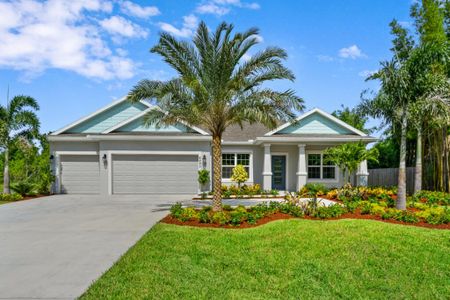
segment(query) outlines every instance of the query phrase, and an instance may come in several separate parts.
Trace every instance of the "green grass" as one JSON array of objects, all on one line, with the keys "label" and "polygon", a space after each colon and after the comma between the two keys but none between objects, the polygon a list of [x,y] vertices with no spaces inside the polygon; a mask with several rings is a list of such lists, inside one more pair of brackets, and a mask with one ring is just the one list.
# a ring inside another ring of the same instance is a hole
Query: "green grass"
[{"label": "green grass", "polygon": [[428,229],[363,220],[313,221],[296,219],[273,222],[260,227],[242,230],[232,230],[186,227],[164,224],[156,225],[83,295],[82,299],[132,299],[136,298],[159,299],[305,299],[315,298],[416,299],[447,299],[450,294],[450,231]]}]

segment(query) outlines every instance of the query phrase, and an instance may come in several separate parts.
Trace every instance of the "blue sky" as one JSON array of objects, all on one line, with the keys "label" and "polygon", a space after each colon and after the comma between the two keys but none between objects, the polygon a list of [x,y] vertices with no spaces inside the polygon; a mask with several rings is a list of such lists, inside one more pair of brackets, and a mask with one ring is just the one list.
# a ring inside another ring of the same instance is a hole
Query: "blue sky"
[{"label": "blue sky", "polygon": [[126,94],[137,81],[144,78],[157,79],[168,79],[175,75],[155,54],[150,54],[148,50],[157,42],[159,32],[165,30],[188,40],[197,23],[202,19],[212,28],[222,21],[234,23],[237,31],[257,26],[260,30],[261,41],[260,48],[274,45],[284,48],[288,53],[289,57],[286,63],[296,75],[296,82],[278,82],[271,85],[279,89],[292,88],[303,98],[308,109],[318,107],[330,112],[339,108],[341,104],[352,107],[359,102],[361,92],[366,88],[376,89],[377,83],[364,81],[365,76],[377,69],[379,62],[390,58],[390,38],[388,23],[395,18],[410,28],[409,8],[412,0],[299,0],[295,1],[241,0],[204,0],[126,1],[106,0],[0,1],[0,41],[0,103],[5,104],[8,84],[11,95],[22,94],[33,96],[39,101],[41,108],[40,113],[42,132],[54,131]]}]

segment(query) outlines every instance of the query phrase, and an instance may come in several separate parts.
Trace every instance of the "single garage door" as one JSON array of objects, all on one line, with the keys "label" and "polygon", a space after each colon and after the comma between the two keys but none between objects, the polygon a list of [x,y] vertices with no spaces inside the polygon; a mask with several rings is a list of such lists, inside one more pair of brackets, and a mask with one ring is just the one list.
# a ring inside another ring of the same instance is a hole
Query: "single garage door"
[{"label": "single garage door", "polygon": [[98,155],[63,155],[61,158],[61,193],[76,194],[99,194],[99,159]]},{"label": "single garage door", "polygon": [[198,186],[197,182],[198,170],[198,155],[113,155],[113,170],[113,194],[161,194],[165,193],[172,194],[193,194],[197,193]]}]

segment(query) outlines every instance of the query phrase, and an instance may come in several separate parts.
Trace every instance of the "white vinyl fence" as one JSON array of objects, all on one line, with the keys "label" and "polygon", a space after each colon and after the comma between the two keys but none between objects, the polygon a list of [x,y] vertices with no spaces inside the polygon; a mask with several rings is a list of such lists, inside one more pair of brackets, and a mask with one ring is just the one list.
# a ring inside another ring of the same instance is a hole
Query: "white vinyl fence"
[{"label": "white vinyl fence", "polygon": [[[398,183],[398,168],[383,168],[379,169],[369,169],[369,173],[368,184],[370,186],[396,186]],[[414,177],[415,167],[407,167],[406,170],[407,194],[412,194],[414,189]]]}]

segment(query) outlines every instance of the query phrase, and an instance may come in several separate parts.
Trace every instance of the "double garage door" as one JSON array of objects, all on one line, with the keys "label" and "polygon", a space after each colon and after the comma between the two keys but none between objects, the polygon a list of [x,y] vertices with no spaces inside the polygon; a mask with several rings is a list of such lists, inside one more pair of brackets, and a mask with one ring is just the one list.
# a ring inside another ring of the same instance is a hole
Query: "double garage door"
[{"label": "double garage door", "polygon": [[[197,181],[198,159],[198,155],[112,155],[112,165],[107,167],[112,168],[111,173],[112,194],[196,194],[198,185]],[[63,193],[96,194],[100,193],[100,165],[98,155],[93,156],[62,156],[61,165],[61,189]]]}]

